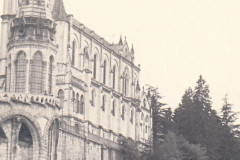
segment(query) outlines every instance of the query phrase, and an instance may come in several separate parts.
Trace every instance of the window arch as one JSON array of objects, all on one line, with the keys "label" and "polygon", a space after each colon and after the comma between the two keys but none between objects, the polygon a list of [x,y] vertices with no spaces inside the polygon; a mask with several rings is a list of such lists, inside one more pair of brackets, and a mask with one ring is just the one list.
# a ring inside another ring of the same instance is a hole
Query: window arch
[{"label": "window arch", "polygon": [[26,54],[24,52],[20,52],[17,57],[16,64],[16,89],[15,87],[16,92],[25,92],[26,88]]},{"label": "window arch", "polygon": [[116,102],[117,101],[113,100],[112,105],[112,115],[115,116],[116,108],[115,110],[116,106]]},{"label": "window arch", "polygon": [[79,113],[80,113],[80,98],[78,92],[76,95],[76,112]]},{"label": "window arch", "polygon": [[84,99],[83,95],[81,95],[80,102],[80,114],[84,114],[85,106]]},{"label": "window arch", "polygon": [[146,99],[144,99],[143,102],[144,108],[146,108]]},{"label": "window arch", "polygon": [[149,122],[149,118],[147,114],[145,121],[147,124]]},{"label": "window arch", "polygon": [[89,59],[89,56],[88,47],[85,47],[84,50],[84,55],[86,59]]},{"label": "window arch", "polygon": [[114,66],[113,69],[112,73],[113,73],[112,86],[113,89],[115,89],[116,81],[116,66]]},{"label": "window arch", "polygon": [[92,96],[91,101],[91,105],[94,106],[95,106],[95,100],[96,94],[95,89],[93,89],[91,95],[92,93],[91,98]]},{"label": "window arch", "polygon": [[104,60],[103,65],[103,84],[107,85],[106,84],[106,68],[107,70],[106,66],[107,68],[107,64],[106,60]]},{"label": "window arch", "polygon": [[72,43],[72,64],[74,67],[75,63],[75,57],[76,45],[74,40]]},{"label": "window arch", "polygon": [[96,79],[97,67],[97,55],[95,53],[94,58],[93,71],[93,78]]},{"label": "window arch", "polygon": [[52,90],[53,78],[53,62],[54,60],[52,55],[49,60],[49,77],[48,81],[49,89],[49,94],[52,94]]},{"label": "window arch", "polygon": [[44,87],[43,82],[43,58],[41,53],[40,52],[36,52],[33,57],[32,63],[31,66],[31,74],[30,89],[31,93],[33,93],[38,94],[43,93],[43,85]]},{"label": "window arch", "polygon": [[124,88],[125,92],[124,95],[127,96],[128,94],[129,82],[128,75],[126,73],[125,80],[125,87],[124,85],[125,89]]},{"label": "window arch", "polygon": [[123,82],[122,80],[123,84],[122,82],[122,88],[123,94],[124,96],[128,96],[129,82],[129,78],[127,73],[126,72],[123,76]]},{"label": "window arch", "polygon": [[131,115],[130,122],[133,123],[133,119],[134,115],[133,109],[131,109]]},{"label": "window arch", "polygon": [[102,100],[102,111],[105,111],[106,103],[106,97],[107,96],[103,95]]},{"label": "window arch", "polygon": [[62,107],[63,106],[64,98],[64,92],[61,88],[58,92],[58,97],[60,100],[60,106]]},{"label": "window arch", "polygon": [[72,100],[74,103],[75,99],[75,92],[73,90],[72,95]]},{"label": "window arch", "polygon": [[125,105],[123,105],[122,108],[122,115],[121,116],[123,121],[125,118]]}]

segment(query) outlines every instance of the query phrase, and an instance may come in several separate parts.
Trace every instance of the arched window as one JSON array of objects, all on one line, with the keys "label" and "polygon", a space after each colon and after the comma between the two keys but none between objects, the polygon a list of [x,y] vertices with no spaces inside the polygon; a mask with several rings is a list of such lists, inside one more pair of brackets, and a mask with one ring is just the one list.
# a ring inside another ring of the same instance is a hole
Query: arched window
[{"label": "arched window", "polygon": [[95,89],[92,90],[92,94],[91,97],[92,95],[91,101],[91,105],[94,106],[95,106],[95,100],[96,94]]},{"label": "arched window", "polygon": [[131,109],[131,115],[130,122],[133,123],[133,118],[134,116],[133,109]]},{"label": "arched window", "polygon": [[86,59],[89,59],[88,47],[85,47],[84,50],[84,55]]},{"label": "arched window", "polygon": [[97,65],[97,55],[95,53],[94,57],[94,61],[93,70],[93,78],[96,79]]},{"label": "arched window", "polygon": [[75,55],[76,45],[74,40],[72,43],[72,64],[74,67],[75,63]]},{"label": "arched window", "polygon": [[75,100],[76,100],[75,96],[75,92],[73,90],[72,92],[72,97],[73,111],[76,112],[77,112],[77,108],[75,104]]},{"label": "arched window", "polygon": [[36,52],[33,57],[32,63],[31,66],[31,74],[30,89],[31,93],[38,94],[43,93],[43,61],[42,54],[40,52]]},{"label": "arched window", "polygon": [[145,121],[147,124],[149,121],[149,117],[147,115]]},{"label": "arched window", "polygon": [[124,74],[123,79],[122,83],[123,81],[122,85],[123,95],[126,96],[128,95],[129,81],[128,74],[126,74],[128,73]]},{"label": "arched window", "polygon": [[76,112],[79,113],[80,113],[80,98],[78,93],[77,92],[76,99]]},{"label": "arched window", "polygon": [[73,90],[72,95],[72,100],[74,103],[75,99],[75,92]]},{"label": "arched window", "polygon": [[103,84],[106,84],[106,64],[107,66],[106,62],[107,64],[106,60],[104,60],[103,67]]},{"label": "arched window", "polygon": [[125,106],[123,104],[122,109],[122,115],[121,116],[123,121],[125,118]]},{"label": "arched window", "polygon": [[116,67],[114,65],[113,70],[113,74],[112,85],[113,89],[115,89],[115,85],[116,73]]},{"label": "arched window", "polygon": [[116,104],[115,99],[112,104],[112,115],[115,116],[115,106]]},{"label": "arched window", "polygon": [[144,99],[143,102],[144,108],[146,108],[146,99]]},{"label": "arched window", "polygon": [[125,86],[124,91],[125,91],[124,95],[127,96],[128,94],[129,80],[126,74],[125,80],[125,84],[124,88]]},{"label": "arched window", "polygon": [[24,52],[20,52],[17,57],[16,64],[16,89],[15,87],[16,92],[25,92],[26,88],[26,56]]},{"label": "arched window", "polygon": [[106,96],[104,95],[103,94],[102,101],[102,111],[105,111],[106,100]]},{"label": "arched window", "polygon": [[49,89],[49,94],[52,94],[52,90],[53,78],[53,56],[51,56],[49,62],[49,77],[48,81]]},{"label": "arched window", "polygon": [[60,100],[60,105],[62,108],[64,101],[64,92],[61,88],[58,92],[58,97]]},{"label": "arched window", "polygon": [[144,114],[142,112],[141,117],[142,122],[144,119]]},{"label": "arched window", "polygon": [[80,102],[80,114],[84,114],[85,106],[84,99],[83,95],[81,95]]},{"label": "arched window", "polygon": [[64,99],[64,92],[61,88],[58,92],[58,98],[60,99]]}]

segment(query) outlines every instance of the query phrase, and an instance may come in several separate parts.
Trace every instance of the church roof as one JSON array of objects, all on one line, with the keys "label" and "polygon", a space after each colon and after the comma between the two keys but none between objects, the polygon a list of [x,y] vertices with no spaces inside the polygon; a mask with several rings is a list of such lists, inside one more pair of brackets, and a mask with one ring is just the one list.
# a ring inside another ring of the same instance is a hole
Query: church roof
[{"label": "church roof", "polygon": [[63,21],[67,20],[67,15],[65,10],[64,5],[62,0],[55,0],[55,2],[53,8],[52,15],[54,20],[63,20]]}]

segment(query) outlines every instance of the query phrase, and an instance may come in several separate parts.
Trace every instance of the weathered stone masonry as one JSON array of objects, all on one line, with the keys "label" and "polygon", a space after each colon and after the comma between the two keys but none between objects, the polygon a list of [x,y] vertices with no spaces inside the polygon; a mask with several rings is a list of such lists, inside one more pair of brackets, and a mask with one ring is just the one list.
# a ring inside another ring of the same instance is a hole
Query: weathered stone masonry
[{"label": "weathered stone masonry", "polygon": [[65,12],[63,0],[4,0],[4,11],[2,16],[0,60],[0,160],[7,160],[119,160],[123,158],[121,141],[126,138],[130,142],[134,142],[141,151],[141,146],[148,145],[151,140],[151,110],[145,92],[140,90],[139,77],[140,67],[134,64],[135,48],[129,46],[126,40],[121,37],[118,44],[110,44],[94,32]]}]

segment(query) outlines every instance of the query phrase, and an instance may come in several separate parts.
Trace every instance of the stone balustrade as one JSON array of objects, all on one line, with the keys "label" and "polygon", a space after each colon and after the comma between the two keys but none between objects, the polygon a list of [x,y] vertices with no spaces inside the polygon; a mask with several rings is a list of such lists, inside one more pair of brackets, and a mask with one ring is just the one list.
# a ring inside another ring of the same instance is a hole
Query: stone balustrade
[{"label": "stone balustrade", "polygon": [[27,104],[36,103],[43,105],[47,105],[53,107],[59,108],[60,106],[60,100],[57,98],[51,96],[43,95],[35,95],[20,93],[4,92],[6,93],[0,93],[0,102],[6,102],[4,103],[15,102],[23,103]]}]

